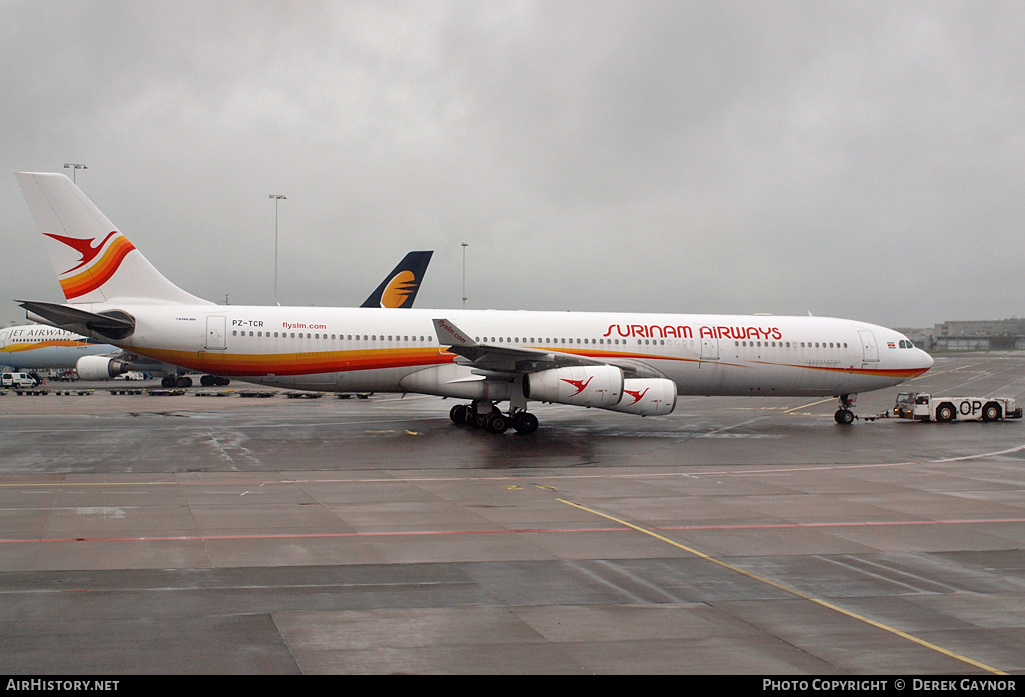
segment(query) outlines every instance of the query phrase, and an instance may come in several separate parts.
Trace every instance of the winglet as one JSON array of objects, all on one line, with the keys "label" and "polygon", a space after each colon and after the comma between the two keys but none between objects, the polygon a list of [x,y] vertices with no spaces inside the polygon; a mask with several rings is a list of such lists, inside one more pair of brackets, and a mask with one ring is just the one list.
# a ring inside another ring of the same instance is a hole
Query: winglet
[{"label": "winglet", "polygon": [[453,323],[446,319],[435,318],[433,321],[440,345],[448,345],[454,347],[461,347],[472,348],[480,346]]}]

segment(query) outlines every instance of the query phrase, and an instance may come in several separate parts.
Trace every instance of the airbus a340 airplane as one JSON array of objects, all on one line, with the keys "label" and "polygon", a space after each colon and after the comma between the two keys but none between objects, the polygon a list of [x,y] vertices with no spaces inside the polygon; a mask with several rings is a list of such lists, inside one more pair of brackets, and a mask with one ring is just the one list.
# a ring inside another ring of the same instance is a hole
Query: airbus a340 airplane
[{"label": "airbus a340 airplane", "polygon": [[[850,409],[856,393],[890,387],[927,371],[934,361],[901,334],[879,326],[835,318],[669,314],[443,310],[395,311],[357,308],[218,306],[187,293],[163,277],[64,174],[21,173],[18,177],[68,303],[22,302],[30,318],[106,341],[137,353],[191,369],[262,384],[302,389],[422,393],[470,400],[451,409],[451,418],[502,433],[510,425],[525,433],[537,430],[539,420],[526,409],[530,400],[591,407],[642,415],[663,415],[674,411],[677,395],[840,396],[836,421],[850,424],[855,418]],[[510,402],[505,414],[495,405]]]}]

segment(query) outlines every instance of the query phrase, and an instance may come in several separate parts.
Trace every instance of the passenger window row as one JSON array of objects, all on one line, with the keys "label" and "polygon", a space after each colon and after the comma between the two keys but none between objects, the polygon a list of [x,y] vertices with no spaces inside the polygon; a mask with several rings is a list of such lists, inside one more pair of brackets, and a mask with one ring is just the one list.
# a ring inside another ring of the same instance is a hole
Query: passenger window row
[{"label": "passenger window row", "polygon": [[774,341],[770,342],[766,341],[735,341],[735,346],[742,347],[767,347],[790,348],[848,348],[847,342],[790,342]]},{"label": "passenger window row", "polygon": [[539,343],[544,345],[571,344],[626,344],[626,340],[614,339],[595,339],[538,337],[522,337],[522,342],[520,337],[500,337],[476,336],[475,341],[479,343],[493,343],[532,344]]},{"label": "passenger window row", "polygon": [[[393,341],[432,342],[434,338],[429,335],[357,335],[284,332],[244,331],[232,330],[232,336],[275,338],[357,341]],[[848,348],[848,342],[828,342],[734,341],[735,347],[812,348]],[[611,345],[627,345],[626,339],[605,339],[536,337],[523,337],[522,343],[550,345],[566,344]],[[474,339],[479,343],[504,343],[517,344],[521,343],[521,337],[478,337]],[[637,339],[637,345],[666,345],[665,339]],[[901,339],[898,346],[902,349],[914,348],[913,342]]]},{"label": "passenger window row", "polygon": [[364,335],[324,334],[316,333],[274,332],[272,337],[272,332],[254,331],[244,331],[232,330],[232,336],[272,338],[300,338],[326,340],[361,341],[404,341],[423,342],[428,343],[433,341],[433,337],[421,335],[419,337],[415,335]]}]

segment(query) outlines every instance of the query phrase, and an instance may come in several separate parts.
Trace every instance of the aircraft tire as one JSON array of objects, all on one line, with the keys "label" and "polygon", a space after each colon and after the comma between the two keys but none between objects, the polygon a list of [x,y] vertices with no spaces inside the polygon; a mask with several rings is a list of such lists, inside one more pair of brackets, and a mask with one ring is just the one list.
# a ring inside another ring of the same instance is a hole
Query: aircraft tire
[{"label": "aircraft tire", "polygon": [[496,414],[492,413],[487,415],[485,422],[485,427],[489,432],[497,434],[504,433],[507,429],[509,424],[506,416],[500,413]]},{"label": "aircraft tire", "polygon": [[837,423],[843,425],[849,425],[853,423],[855,419],[854,413],[848,409],[841,409],[836,412],[834,417]]},{"label": "aircraft tire", "polygon": [[518,412],[513,419],[513,426],[517,432],[525,434],[530,434],[537,431],[539,424],[537,417],[527,412]]},{"label": "aircraft tire", "polygon": [[465,425],[466,423],[466,405],[457,404],[450,409],[450,418],[453,422],[453,423]]}]

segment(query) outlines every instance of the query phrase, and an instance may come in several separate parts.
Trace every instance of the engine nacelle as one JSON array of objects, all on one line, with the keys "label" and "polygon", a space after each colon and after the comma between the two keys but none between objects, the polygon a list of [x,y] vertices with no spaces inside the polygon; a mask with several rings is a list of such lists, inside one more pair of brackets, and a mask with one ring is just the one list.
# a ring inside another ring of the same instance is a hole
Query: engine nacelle
[{"label": "engine nacelle", "polygon": [[121,361],[100,356],[82,356],[76,363],[76,370],[81,380],[106,380],[111,379],[129,371],[129,365]]},{"label": "engine nacelle", "polygon": [[622,371],[617,366],[576,366],[554,369],[527,374],[523,379],[523,394],[527,399],[587,407],[612,408],[620,402],[623,394],[624,377]]},{"label": "engine nacelle", "polygon": [[677,399],[677,387],[675,383],[665,378],[636,378],[624,380],[623,396],[619,404],[607,408],[614,411],[646,416],[658,416],[670,414],[674,410]]}]

